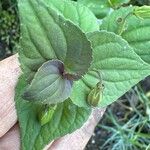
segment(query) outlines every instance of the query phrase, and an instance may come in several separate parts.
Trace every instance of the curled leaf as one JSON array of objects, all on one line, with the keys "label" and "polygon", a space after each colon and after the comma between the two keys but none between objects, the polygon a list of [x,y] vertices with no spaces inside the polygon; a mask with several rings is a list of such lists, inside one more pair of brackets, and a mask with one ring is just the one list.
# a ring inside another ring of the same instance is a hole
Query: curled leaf
[{"label": "curled leaf", "polygon": [[63,76],[64,70],[64,66],[62,62],[58,60],[50,60],[43,64],[38,70],[34,77],[34,78],[29,86],[27,86],[23,95],[24,100],[28,100],[45,104],[54,104],[62,102],[67,99],[70,95],[71,92],[72,82],[73,81],[69,80]]}]

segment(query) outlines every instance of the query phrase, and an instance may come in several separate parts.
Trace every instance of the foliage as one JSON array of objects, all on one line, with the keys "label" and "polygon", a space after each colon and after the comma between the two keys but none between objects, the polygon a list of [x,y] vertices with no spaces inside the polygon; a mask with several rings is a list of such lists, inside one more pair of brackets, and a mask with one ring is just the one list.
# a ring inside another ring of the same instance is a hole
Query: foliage
[{"label": "foliage", "polygon": [[[80,1],[76,2],[56,0],[47,1],[39,0],[18,0],[21,29],[21,34],[19,52],[19,58],[24,75],[20,79],[16,89],[16,104],[17,112],[21,129],[22,147],[23,150],[42,149],[49,142],[68,133],[70,133],[81,127],[88,118],[91,111],[91,106],[87,104],[87,98],[89,94],[93,92],[94,87],[102,80],[105,87],[102,91],[96,91],[96,95],[103,94],[99,98],[97,106],[102,107],[110,104],[122,95],[138,82],[150,74],[149,55],[148,46],[149,48],[149,19],[142,20],[134,15],[132,8],[124,8],[116,10],[111,14],[106,13],[102,18],[108,15],[103,21],[100,29],[104,29],[108,31],[99,31],[99,27],[98,21],[91,11],[85,6],[89,1]],[[115,9],[129,1],[110,1],[106,9]],[[48,112],[49,116],[42,114],[41,118],[37,119],[40,112],[44,112],[45,105],[49,105]],[[98,9],[94,12],[95,9],[89,8],[97,15],[103,12]],[[140,29],[138,31],[133,28],[133,21],[135,27]],[[54,110],[53,106],[48,104],[53,104],[57,106]],[[94,94],[90,95],[90,99],[94,98]],[[85,2],[84,5],[79,4]]]},{"label": "foliage", "polygon": [[17,10],[15,1],[7,1],[2,0],[1,2],[0,15],[0,59],[2,59],[10,55],[16,51],[14,48],[15,47],[17,42],[18,42],[19,36],[19,23],[17,14]]},{"label": "foliage", "polygon": [[[138,17],[133,14],[134,10],[132,7],[128,7],[126,8],[120,8],[120,9],[115,11],[110,15],[106,17],[103,21],[101,27],[100,25],[101,30],[105,30],[113,32],[122,36],[129,44],[129,45],[133,47],[135,52],[142,58],[145,62],[150,63],[149,54],[149,44],[150,36],[149,38],[150,30],[150,18],[144,19]],[[149,6],[148,8],[150,8]]]},{"label": "foliage", "polygon": [[148,0],[131,0],[131,4],[140,6],[145,5],[150,5],[150,1]]},{"label": "foliage", "polygon": [[93,1],[89,0],[78,0],[77,2],[88,7],[96,16],[98,18],[102,19],[103,18],[109,13],[110,9],[110,4],[107,0],[103,1],[97,0],[91,0]]},{"label": "foliage", "polygon": [[72,103],[70,99],[68,99],[63,103],[58,104],[58,105],[51,119],[47,124],[41,125],[37,119],[37,114],[41,108],[43,106],[36,104],[30,103],[22,99],[21,95],[23,91],[23,87],[26,87],[27,83],[24,77],[21,77],[17,86],[16,91],[16,104],[21,130],[21,142],[22,140],[21,146],[22,150],[34,150],[32,149],[38,150],[42,150],[49,141],[51,141],[59,137],[72,132],[76,129],[81,127],[83,123],[87,120],[89,115],[90,115],[90,109],[87,109],[78,107]]}]

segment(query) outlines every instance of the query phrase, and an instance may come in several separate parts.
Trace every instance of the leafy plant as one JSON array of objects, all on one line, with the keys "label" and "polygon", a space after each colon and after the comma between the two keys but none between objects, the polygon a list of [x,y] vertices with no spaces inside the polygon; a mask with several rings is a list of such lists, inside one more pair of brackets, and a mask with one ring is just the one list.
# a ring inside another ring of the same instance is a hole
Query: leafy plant
[{"label": "leafy plant", "polygon": [[10,55],[16,52],[16,50],[15,48],[18,42],[19,36],[19,25],[17,13],[16,2],[14,1],[1,0],[0,3],[0,59],[2,59],[9,56]]},{"label": "leafy plant", "polygon": [[131,4],[140,6],[145,5],[150,5],[150,1],[148,0],[131,0]]},{"label": "leafy plant", "polygon": [[[119,13],[119,24],[115,22],[111,23],[112,29],[117,29],[110,33],[107,26],[111,26],[106,17],[101,26],[105,31],[99,29],[99,25],[95,16],[88,8],[75,2],[58,0],[45,1],[41,0],[18,0],[18,4],[20,19],[21,34],[19,48],[19,58],[23,74],[20,78],[16,90],[16,107],[20,125],[23,150],[30,150],[34,149],[39,150],[51,141],[68,133],[72,132],[78,128],[80,128],[90,115],[92,106],[101,107],[107,106],[117,99],[134,85],[150,74],[150,66],[147,62],[136,50],[141,52],[147,50],[140,46],[140,42],[136,42],[138,46],[135,49],[135,45],[126,38],[119,36],[123,34],[125,21]],[[145,26],[141,26],[139,32],[144,34],[145,30]],[[135,17],[132,9],[129,9],[131,16]],[[105,88],[104,89],[99,87],[99,83],[103,84]],[[144,25],[145,21],[139,18],[135,18],[141,21]],[[120,31],[118,36],[116,31]],[[133,28],[131,24],[129,28]],[[150,53],[146,51],[148,56]]]}]

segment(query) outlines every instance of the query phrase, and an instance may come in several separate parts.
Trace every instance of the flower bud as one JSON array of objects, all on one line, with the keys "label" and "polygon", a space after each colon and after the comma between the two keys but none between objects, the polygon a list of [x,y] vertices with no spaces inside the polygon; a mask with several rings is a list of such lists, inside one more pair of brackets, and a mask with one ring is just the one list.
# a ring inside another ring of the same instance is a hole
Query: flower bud
[{"label": "flower bud", "polygon": [[41,125],[42,126],[49,122],[53,116],[54,113],[56,109],[57,105],[52,105],[54,106],[49,105],[51,106],[45,105],[43,106],[42,106],[38,114],[38,118]]},{"label": "flower bud", "polygon": [[141,18],[145,19],[150,18],[150,6],[149,6],[143,5],[145,6],[138,7],[138,6],[134,8],[133,13],[134,15],[140,18]]},{"label": "flower bud", "polygon": [[100,82],[99,81],[96,85],[90,92],[87,99],[88,104],[94,107],[98,106],[99,101],[103,100],[102,99],[103,89],[104,87],[102,83]]}]

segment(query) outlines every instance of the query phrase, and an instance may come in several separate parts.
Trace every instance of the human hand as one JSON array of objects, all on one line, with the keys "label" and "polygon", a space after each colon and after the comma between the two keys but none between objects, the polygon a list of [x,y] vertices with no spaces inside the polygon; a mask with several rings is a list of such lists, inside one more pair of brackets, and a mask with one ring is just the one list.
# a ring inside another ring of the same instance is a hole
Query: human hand
[{"label": "human hand", "polygon": [[[21,69],[20,69],[18,60],[17,55],[14,55],[0,62],[0,150],[18,150],[21,148],[20,147],[19,127],[17,123],[17,118],[14,100],[15,92],[15,87],[17,83],[19,77],[21,73]],[[85,147],[93,132],[96,125],[104,113],[106,109],[94,109],[91,115],[86,123],[82,127],[71,134],[69,134],[54,141],[45,147],[45,150],[81,150]]]}]

